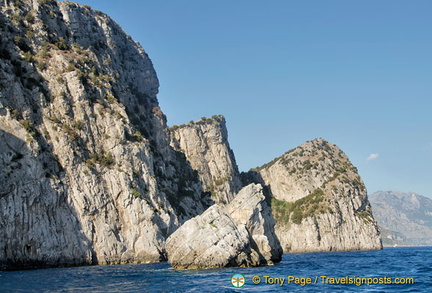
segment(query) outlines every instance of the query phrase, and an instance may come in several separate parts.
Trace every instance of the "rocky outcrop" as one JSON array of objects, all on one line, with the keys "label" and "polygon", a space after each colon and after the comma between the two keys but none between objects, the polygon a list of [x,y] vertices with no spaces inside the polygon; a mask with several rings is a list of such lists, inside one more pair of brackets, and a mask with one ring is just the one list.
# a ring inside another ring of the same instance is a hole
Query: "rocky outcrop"
[{"label": "rocky outcrop", "polygon": [[203,118],[197,121],[182,125],[177,125],[170,128],[171,138],[171,146],[178,151],[184,153],[192,168],[197,171],[203,186],[203,190],[211,195],[212,198],[215,202],[224,204],[230,202],[241,187],[241,183],[238,170],[233,151],[229,148],[228,135],[225,119],[221,114],[210,118]]},{"label": "rocky outcrop", "polygon": [[237,266],[255,266],[259,265],[259,256],[257,252],[252,249],[249,236],[245,226],[239,226],[224,212],[222,207],[217,204],[215,204],[202,214],[186,222],[175,232],[167,239],[166,247],[168,258],[168,262],[176,269],[192,269],[214,267]]},{"label": "rocky outcrop", "polygon": [[405,245],[415,246],[428,245],[432,245],[432,199],[412,192],[382,191],[378,191],[369,196],[370,201],[372,206],[374,215],[379,225],[382,232],[382,238],[384,246]]},{"label": "rocky outcrop", "polygon": [[225,209],[228,215],[235,221],[237,225],[244,225],[251,236],[252,247],[260,254],[260,262],[263,264],[271,264],[274,262],[279,262],[283,252],[278,237],[276,236],[274,228],[275,224],[269,203],[271,198],[266,198],[263,192],[263,187],[259,184],[249,184],[249,185],[241,189],[231,203],[227,205]]},{"label": "rocky outcrop", "polygon": [[240,266],[256,266],[262,264],[272,264],[281,260],[282,250],[274,231],[274,222],[269,207],[266,202],[260,185],[252,184],[243,188],[230,204],[224,207],[215,204],[201,215],[189,220],[167,239],[166,248],[169,263],[176,269],[191,269],[211,267]]},{"label": "rocky outcrop", "polygon": [[288,152],[265,165],[256,169],[246,176],[250,180],[259,181],[269,187],[272,195],[272,209],[276,222],[276,233],[285,252],[300,252],[346,250],[381,249],[381,245],[378,228],[372,214],[365,187],[356,169],[350,162],[346,155],[336,146],[322,139],[317,139],[306,143]]},{"label": "rocky outcrop", "polygon": [[115,22],[102,13],[68,1],[1,1],[0,28],[0,184],[0,268],[15,268],[83,264],[97,264],[163,260],[165,240],[183,221],[202,213],[213,201],[203,193],[199,179],[182,153],[172,149],[164,115],[159,108],[156,96],[159,84],[152,63],[143,49],[120,29]]}]

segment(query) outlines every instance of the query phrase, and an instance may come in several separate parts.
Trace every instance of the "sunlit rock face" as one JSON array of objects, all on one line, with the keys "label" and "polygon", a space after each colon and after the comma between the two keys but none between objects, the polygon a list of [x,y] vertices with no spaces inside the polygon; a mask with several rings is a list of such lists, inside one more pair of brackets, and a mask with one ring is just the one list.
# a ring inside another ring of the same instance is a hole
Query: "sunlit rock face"
[{"label": "sunlit rock face", "polygon": [[271,162],[243,175],[249,180],[260,182],[268,187],[272,196],[272,209],[276,222],[276,233],[285,252],[337,251],[346,250],[369,250],[382,248],[378,226],[372,214],[365,186],[356,169],[351,163],[346,155],[337,146],[322,139],[315,139],[289,151]]}]

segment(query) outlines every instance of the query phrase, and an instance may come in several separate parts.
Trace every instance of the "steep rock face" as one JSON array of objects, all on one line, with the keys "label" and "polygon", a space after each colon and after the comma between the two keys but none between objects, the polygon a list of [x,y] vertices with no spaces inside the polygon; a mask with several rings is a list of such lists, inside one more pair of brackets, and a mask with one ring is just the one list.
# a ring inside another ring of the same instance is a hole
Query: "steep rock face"
[{"label": "steep rock face", "polygon": [[184,221],[203,212],[212,202],[203,192],[198,177],[183,154],[172,150],[164,116],[157,103],[158,80],[150,60],[142,48],[121,30],[117,24],[104,14],[70,2],[42,1],[5,1],[1,2],[0,25],[0,176],[0,268],[38,267],[65,264],[83,264],[157,261],[165,258],[165,239]]},{"label": "steep rock face", "polygon": [[322,139],[317,139],[306,143],[288,152],[269,163],[251,172],[249,179],[261,182],[269,187],[272,195],[272,208],[276,223],[276,232],[285,252],[327,251],[342,250],[381,249],[381,245],[378,228],[372,214],[365,187],[355,168],[344,153],[336,146]]},{"label": "steep rock face", "polygon": [[233,152],[229,147],[228,136],[225,119],[221,114],[210,118],[206,118],[180,126],[174,126],[170,128],[171,138],[171,145],[178,151],[183,152],[194,170],[198,172],[204,191],[210,193],[215,202],[224,204],[230,202],[241,187],[241,183],[237,166]]},{"label": "steep rock face", "polygon": [[240,266],[256,266],[262,264],[271,264],[281,261],[282,249],[274,232],[274,222],[269,207],[266,203],[261,185],[251,184],[242,189],[232,202],[224,207],[215,204],[201,215],[189,220],[167,239],[166,248],[169,263],[176,269],[191,269],[211,267]]},{"label": "steep rock face", "polygon": [[381,229],[383,242],[384,246],[403,245],[432,245],[432,201],[430,198],[411,192],[410,193],[393,191],[378,191],[369,196],[370,201],[373,209],[374,215]]}]

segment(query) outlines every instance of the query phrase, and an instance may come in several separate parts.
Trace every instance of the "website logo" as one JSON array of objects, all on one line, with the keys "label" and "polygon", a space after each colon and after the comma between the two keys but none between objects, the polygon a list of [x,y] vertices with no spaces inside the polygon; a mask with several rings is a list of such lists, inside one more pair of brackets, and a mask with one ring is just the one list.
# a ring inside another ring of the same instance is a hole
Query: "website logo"
[{"label": "website logo", "polygon": [[236,274],[232,276],[231,280],[231,284],[236,288],[240,288],[244,286],[245,284],[245,277],[241,274]]}]

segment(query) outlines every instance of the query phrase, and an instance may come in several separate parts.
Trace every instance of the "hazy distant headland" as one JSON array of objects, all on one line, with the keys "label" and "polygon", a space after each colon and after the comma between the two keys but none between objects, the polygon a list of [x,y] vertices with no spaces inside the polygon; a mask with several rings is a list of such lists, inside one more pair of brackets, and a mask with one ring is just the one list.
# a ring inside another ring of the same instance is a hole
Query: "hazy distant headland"
[{"label": "hazy distant headland", "polygon": [[377,221],[381,231],[381,235],[384,246],[432,246],[432,199],[413,192],[378,191],[370,195],[369,199],[372,205],[373,214]]}]

